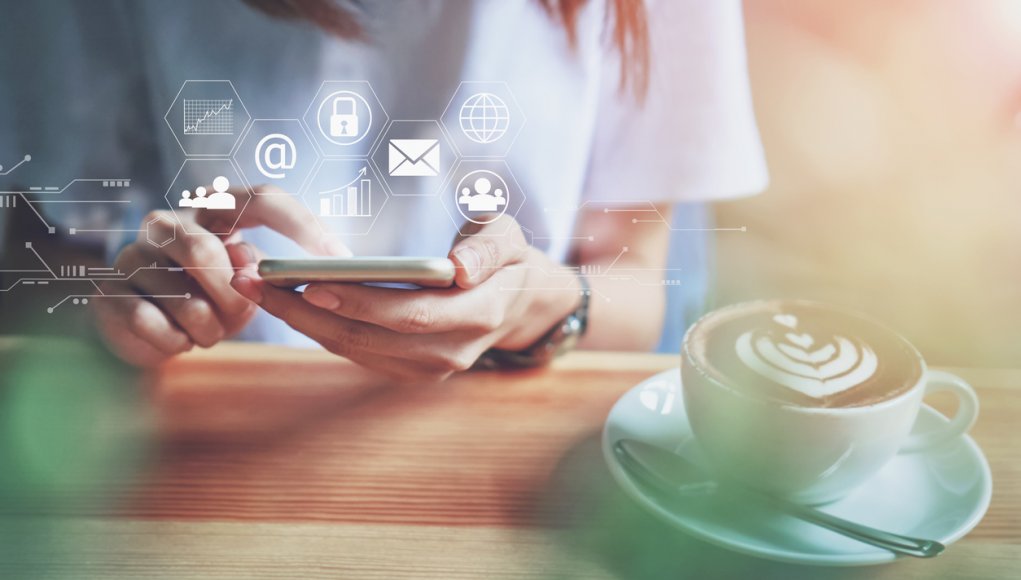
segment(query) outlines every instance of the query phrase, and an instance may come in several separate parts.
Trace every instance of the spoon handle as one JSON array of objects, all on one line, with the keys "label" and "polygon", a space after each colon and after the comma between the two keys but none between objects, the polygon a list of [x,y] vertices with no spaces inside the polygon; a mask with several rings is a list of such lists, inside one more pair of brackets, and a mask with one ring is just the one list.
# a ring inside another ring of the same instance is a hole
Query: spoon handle
[{"label": "spoon handle", "polygon": [[945,550],[945,546],[940,542],[902,535],[870,527],[841,518],[814,508],[774,498],[763,496],[764,500],[786,513],[853,539],[898,553],[921,558],[929,558],[937,556]]}]

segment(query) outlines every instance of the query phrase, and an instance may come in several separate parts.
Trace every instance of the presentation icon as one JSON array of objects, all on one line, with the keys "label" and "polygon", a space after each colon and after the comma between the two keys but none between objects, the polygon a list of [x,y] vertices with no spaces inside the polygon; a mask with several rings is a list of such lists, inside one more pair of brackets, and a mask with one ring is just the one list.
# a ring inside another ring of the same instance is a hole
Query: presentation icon
[{"label": "presentation icon", "polygon": [[325,138],[336,145],[352,145],[362,140],[368,133],[372,123],[372,109],[366,99],[356,92],[348,90],[340,90],[329,94],[320,103],[318,115],[318,123],[320,131]]},{"label": "presentation icon", "polygon": [[297,151],[294,141],[287,135],[280,133],[271,133],[263,137],[256,146],[254,154],[256,167],[261,174],[270,179],[280,180],[287,177],[287,172],[295,167],[297,160]]},{"label": "presentation icon", "polygon": [[372,197],[372,180],[367,176],[368,168],[363,166],[358,172],[354,179],[343,185],[335,188],[319,192],[319,217],[372,217],[371,207]]},{"label": "presentation icon", "polygon": [[487,224],[494,221],[506,212],[509,200],[509,191],[506,181],[498,174],[492,171],[481,169],[470,172],[462,177],[457,186],[455,193],[458,210],[465,219],[478,224]]},{"label": "presentation icon", "polygon": [[505,101],[495,94],[488,92],[481,92],[470,95],[463,103],[460,109],[458,118],[461,130],[465,136],[472,141],[479,144],[488,144],[496,142],[506,135],[510,126],[510,110]]},{"label": "presentation icon", "polygon": [[439,175],[440,171],[441,153],[439,139],[390,139],[388,145],[388,172],[390,176],[399,177],[434,177]]},{"label": "presentation icon", "polygon": [[301,193],[301,198],[315,224],[324,234],[332,236],[364,236],[369,234],[389,202],[390,194],[377,165],[365,158],[347,157],[327,157],[318,164]]},{"label": "presentation icon", "polygon": [[183,135],[234,135],[233,99],[185,99],[183,101]]},{"label": "presentation icon", "polygon": [[218,176],[213,181],[213,193],[209,194],[204,186],[197,187],[193,198],[190,190],[184,190],[178,203],[178,207],[214,210],[236,210],[236,197],[227,191],[230,186],[228,178],[224,176]]}]

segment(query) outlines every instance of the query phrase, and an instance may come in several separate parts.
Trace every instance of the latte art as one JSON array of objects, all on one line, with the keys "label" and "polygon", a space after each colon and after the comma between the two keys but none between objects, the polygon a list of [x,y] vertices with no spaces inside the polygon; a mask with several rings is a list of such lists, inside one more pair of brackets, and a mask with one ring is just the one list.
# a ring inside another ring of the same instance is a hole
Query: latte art
[{"label": "latte art", "polygon": [[923,370],[918,353],[905,340],[875,322],[855,314],[812,302],[792,300],[772,300],[736,304],[708,314],[690,328],[685,339],[685,358],[704,375],[729,388],[759,399],[806,407],[850,407],[870,405],[903,392],[917,383]]},{"label": "latte art", "polygon": [[[875,374],[878,366],[878,359],[874,351],[863,343],[840,336],[831,336],[821,343],[810,333],[764,330],[751,330],[739,335],[736,344],[736,350],[739,360],[753,371],[779,384],[813,398],[820,399],[839,393],[865,383]],[[797,326],[797,318],[790,314],[778,314],[773,319],[778,325],[792,329]]]}]

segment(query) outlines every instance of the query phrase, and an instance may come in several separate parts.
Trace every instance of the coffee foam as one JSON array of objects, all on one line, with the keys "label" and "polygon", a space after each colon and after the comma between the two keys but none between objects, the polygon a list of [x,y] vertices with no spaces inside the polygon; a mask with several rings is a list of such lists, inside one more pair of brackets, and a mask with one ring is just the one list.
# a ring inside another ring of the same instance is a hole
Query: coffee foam
[{"label": "coffee foam", "polygon": [[739,390],[805,406],[860,406],[890,397],[911,387],[920,375],[921,363],[912,347],[891,332],[862,318],[813,303],[794,301],[764,301],[733,306],[709,315],[693,327],[686,342],[686,350],[700,367],[714,375],[722,382]]},{"label": "coffee foam", "polygon": [[849,389],[864,383],[876,373],[878,360],[873,350],[863,343],[840,336],[833,336],[816,349],[817,341],[810,333],[782,333],[782,339],[767,331],[749,331],[740,335],[735,346],[738,357],[747,367],[766,378],[810,397],[820,399]]}]

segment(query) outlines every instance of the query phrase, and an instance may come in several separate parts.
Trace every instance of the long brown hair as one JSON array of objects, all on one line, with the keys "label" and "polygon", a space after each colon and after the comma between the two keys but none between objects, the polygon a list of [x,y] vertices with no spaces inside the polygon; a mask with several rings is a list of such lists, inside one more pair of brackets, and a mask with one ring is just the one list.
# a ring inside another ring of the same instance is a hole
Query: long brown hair
[{"label": "long brown hair", "polygon": [[[645,0],[607,0],[611,6],[607,16],[607,30],[612,36],[614,45],[621,55],[620,83],[622,89],[629,88],[637,97],[642,98],[648,88],[650,59],[649,34]],[[306,20],[316,24],[328,32],[342,38],[354,40],[365,40],[364,30],[353,12],[334,0],[243,0],[249,5],[269,15],[281,18]],[[591,0],[538,0],[550,15],[562,24],[572,45],[576,42],[577,22],[582,10]]]}]

